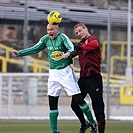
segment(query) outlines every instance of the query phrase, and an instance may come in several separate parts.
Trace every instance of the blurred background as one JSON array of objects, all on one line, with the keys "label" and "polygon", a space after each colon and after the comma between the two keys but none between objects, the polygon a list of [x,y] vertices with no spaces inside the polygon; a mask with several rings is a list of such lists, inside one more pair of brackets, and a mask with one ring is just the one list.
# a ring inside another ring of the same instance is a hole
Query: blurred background
[{"label": "blurred background", "polygon": [[[46,34],[47,14],[51,11],[55,10],[61,13],[63,20],[60,26],[60,32],[67,34],[73,43],[78,43],[78,38],[74,35],[73,26],[81,21],[86,24],[90,33],[95,35],[99,38],[101,45],[102,56],[101,71],[103,76],[104,90],[103,94],[106,108],[105,112],[107,119],[129,120],[133,121],[133,45],[133,0],[58,0],[1,0],[0,3],[0,99],[0,105],[1,103],[0,113],[2,119],[48,119],[49,109],[48,110],[47,87],[47,82],[49,66],[46,49],[36,55],[12,59],[11,52],[14,49],[20,50],[21,49],[27,48],[36,44],[41,37]],[[69,98],[63,89],[59,100],[60,114],[59,119],[76,119],[70,107],[71,96]],[[79,75],[79,69],[78,58],[74,58],[72,66],[78,79]],[[91,107],[91,102],[89,96],[87,96],[86,100]]]}]

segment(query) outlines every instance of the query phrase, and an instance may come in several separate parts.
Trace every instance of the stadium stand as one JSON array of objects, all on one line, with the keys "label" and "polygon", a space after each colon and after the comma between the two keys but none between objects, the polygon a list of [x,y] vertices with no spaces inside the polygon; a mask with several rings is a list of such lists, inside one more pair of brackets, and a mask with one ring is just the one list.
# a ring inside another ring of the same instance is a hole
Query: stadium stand
[{"label": "stadium stand", "polygon": [[[78,22],[82,22],[86,24],[93,25],[106,26],[107,24],[108,13],[106,9],[102,8],[97,8],[99,7],[88,5],[90,4],[78,3],[72,3],[64,2],[50,1],[38,0],[40,1],[33,0],[32,1],[28,1],[28,13],[29,21],[36,22],[41,22],[45,21],[46,23],[46,17],[49,12],[53,10],[57,10],[57,11],[61,12],[63,19],[63,23]],[[13,21],[18,21],[22,22],[24,19],[24,14],[25,0],[18,0],[20,1],[14,0],[2,0],[0,4],[0,14],[2,21],[7,22],[6,20],[15,22]],[[127,25],[127,10],[122,10],[112,9],[111,13],[112,15],[112,25],[118,26],[122,26],[122,27]],[[133,25],[133,21],[132,19],[132,23]]]}]

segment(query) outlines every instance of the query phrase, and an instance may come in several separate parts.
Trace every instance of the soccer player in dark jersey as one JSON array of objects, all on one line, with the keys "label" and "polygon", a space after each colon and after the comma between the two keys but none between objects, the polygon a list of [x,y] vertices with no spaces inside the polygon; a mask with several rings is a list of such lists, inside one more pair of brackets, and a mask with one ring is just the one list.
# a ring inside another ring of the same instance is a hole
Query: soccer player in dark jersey
[{"label": "soccer player in dark jersey", "polygon": [[81,109],[88,119],[90,123],[91,126],[95,125],[95,121],[94,121],[90,110],[88,105],[83,98],[81,94],[81,92],[77,82],[76,79],[74,72],[71,66],[70,67],[70,63],[72,59],[72,55],[74,51],[74,46],[70,40],[65,34],[61,33],[59,33],[59,29],[58,25],[54,25],[48,24],[47,27],[47,32],[48,34],[43,36],[39,41],[37,44],[32,47],[26,49],[20,50],[14,50],[12,51],[12,55],[13,57],[22,56],[32,55],[37,53],[43,50],[43,49],[47,49],[49,62],[50,62],[49,76],[48,81],[48,90],[49,106],[50,110],[49,115],[51,131],[51,133],[60,133],[58,130],[58,125],[57,120],[59,111],[58,110],[58,102],[59,96],[61,92],[62,87],[64,88],[68,95],[73,97],[73,98]]},{"label": "soccer player in dark jersey", "polygon": [[[101,56],[100,45],[98,38],[94,35],[91,35],[89,32],[87,26],[82,23],[80,23],[74,26],[74,30],[76,34],[81,40],[78,44],[79,45],[75,45],[75,49],[76,51],[73,56],[74,57],[78,55],[79,57],[79,62],[81,70],[80,71],[80,77],[78,83],[82,94],[84,98],[85,98],[88,93],[92,101],[92,105],[94,112],[98,125],[98,129],[99,133],[104,133],[105,127],[105,115],[104,110],[103,91],[103,86],[102,77],[100,73]],[[85,133],[86,129],[86,123],[85,119],[81,110],[73,98],[72,97],[71,107],[79,119],[81,123],[80,133]],[[91,126],[90,129],[91,133],[93,133]]]}]

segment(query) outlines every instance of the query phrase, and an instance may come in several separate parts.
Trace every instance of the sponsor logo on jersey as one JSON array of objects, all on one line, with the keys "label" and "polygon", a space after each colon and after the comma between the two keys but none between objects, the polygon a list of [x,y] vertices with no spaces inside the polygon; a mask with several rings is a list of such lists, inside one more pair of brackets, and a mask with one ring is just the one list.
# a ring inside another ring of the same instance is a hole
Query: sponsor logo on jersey
[{"label": "sponsor logo on jersey", "polygon": [[63,58],[62,57],[63,52],[59,51],[54,51],[51,55],[51,57],[52,59],[57,61]]}]

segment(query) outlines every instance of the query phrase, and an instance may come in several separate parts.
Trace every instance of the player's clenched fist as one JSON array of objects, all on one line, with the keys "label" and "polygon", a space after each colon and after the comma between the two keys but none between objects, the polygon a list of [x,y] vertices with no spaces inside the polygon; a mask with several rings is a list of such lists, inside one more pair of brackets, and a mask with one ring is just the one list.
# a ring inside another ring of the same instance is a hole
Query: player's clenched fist
[{"label": "player's clenched fist", "polygon": [[19,56],[19,51],[15,50],[12,51],[12,56],[15,57]]},{"label": "player's clenched fist", "polygon": [[70,57],[70,52],[67,52],[62,54],[62,58],[68,58],[69,55]]}]

